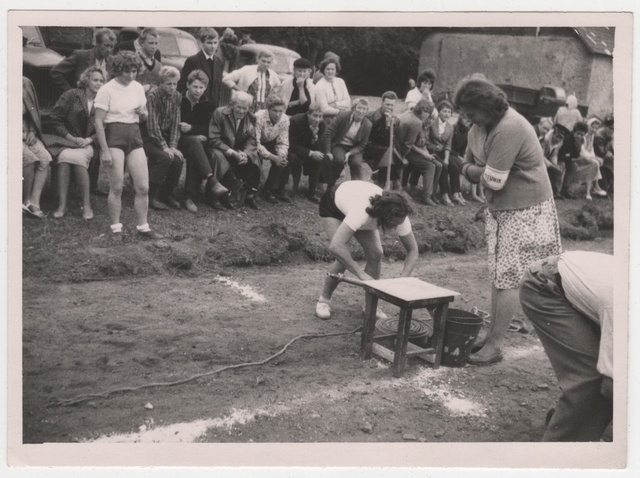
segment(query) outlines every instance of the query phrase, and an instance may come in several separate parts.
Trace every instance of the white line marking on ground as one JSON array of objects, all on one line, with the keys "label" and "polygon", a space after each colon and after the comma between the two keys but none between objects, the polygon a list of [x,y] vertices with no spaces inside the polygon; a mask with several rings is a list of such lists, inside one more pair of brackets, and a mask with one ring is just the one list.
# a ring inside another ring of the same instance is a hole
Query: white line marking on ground
[{"label": "white line marking on ground", "polygon": [[246,297],[253,301],[258,302],[266,302],[266,298],[257,292],[250,286],[246,285],[242,285],[239,283],[230,279],[231,278],[220,276],[219,275],[214,278],[219,282],[229,286],[239,291],[241,295]]}]

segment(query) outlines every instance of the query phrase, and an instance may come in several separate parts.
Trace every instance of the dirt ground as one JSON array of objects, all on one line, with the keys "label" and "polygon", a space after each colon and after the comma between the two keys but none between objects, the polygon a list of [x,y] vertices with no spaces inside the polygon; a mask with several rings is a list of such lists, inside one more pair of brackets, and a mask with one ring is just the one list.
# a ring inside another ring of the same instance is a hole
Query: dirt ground
[{"label": "dirt ground", "polygon": [[[313,317],[313,309],[326,268],[326,263],[304,263],[245,268],[228,267],[219,273],[200,274],[196,277],[163,275],[79,283],[46,281],[30,274],[23,278],[23,442],[398,442],[407,441],[446,442],[509,442],[538,441],[542,435],[545,415],[559,394],[552,369],[529,322],[520,331],[508,332],[504,362],[488,367],[432,368],[419,359],[411,359],[403,378],[394,378],[387,362],[379,357],[363,362],[359,356],[359,334],[350,332],[362,325],[363,290],[343,283],[335,294],[333,319],[324,322]],[[422,254],[414,276],[462,293],[450,307],[490,309],[484,252],[480,249],[461,255],[446,253]],[[179,385],[116,393],[100,398],[92,398],[72,406],[60,406],[57,401],[160,382],[172,382],[213,371],[224,366],[264,360],[300,334],[346,333],[342,335],[297,340],[281,355],[266,364],[226,371]],[[584,249],[613,253],[611,237],[586,242],[562,241],[566,250]],[[400,261],[385,261],[383,277],[397,276],[402,265]],[[392,315],[398,311],[389,305],[385,310]]]}]

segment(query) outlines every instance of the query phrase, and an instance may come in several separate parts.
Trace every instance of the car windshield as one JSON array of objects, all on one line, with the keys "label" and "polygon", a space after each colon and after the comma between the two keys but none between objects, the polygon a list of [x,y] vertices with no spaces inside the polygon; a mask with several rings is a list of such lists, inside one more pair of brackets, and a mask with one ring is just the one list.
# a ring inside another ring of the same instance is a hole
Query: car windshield
[{"label": "car windshield", "polygon": [[199,46],[193,39],[185,37],[178,37],[176,38],[179,50],[182,56],[191,56],[197,54],[199,50]]},{"label": "car windshield", "polygon": [[170,34],[160,33],[159,38],[159,46],[158,48],[163,55],[179,55],[180,53],[176,39],[176,37]]},{"label": "car windshield", "polygon": [[293,69],[293,59],[286,55],[279,53],[274,53],[274,61],[272,65],[273,70],[279,73],[291,73]]},{"label": "car windshield", "polygon": [[34,26],[21,26],[22,32],[22,36],[27,39],[27,45],[37,47],[43,47],[44,45],[42,37],[38,28]]}]

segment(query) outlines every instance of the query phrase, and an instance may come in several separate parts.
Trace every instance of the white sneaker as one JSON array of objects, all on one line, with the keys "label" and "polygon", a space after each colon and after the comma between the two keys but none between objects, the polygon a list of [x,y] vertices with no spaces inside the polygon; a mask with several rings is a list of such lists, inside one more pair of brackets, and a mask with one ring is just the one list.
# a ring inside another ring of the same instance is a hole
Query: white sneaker
[{"label": "white sneaker", "polygon": [[321,319],[324,320],[330,319],[331,315],[331,307],[329,303],[323,302],[318,301],[316,305],[315,315]]},{"label": "white sneaker", "polygon": [[[388,318],[387,314],[379,307],[378,307],[376,311],[376,320],[384,320]],[[362,310],[365,315],[366,313],[366,305],[365,307],[364,305]]]}]

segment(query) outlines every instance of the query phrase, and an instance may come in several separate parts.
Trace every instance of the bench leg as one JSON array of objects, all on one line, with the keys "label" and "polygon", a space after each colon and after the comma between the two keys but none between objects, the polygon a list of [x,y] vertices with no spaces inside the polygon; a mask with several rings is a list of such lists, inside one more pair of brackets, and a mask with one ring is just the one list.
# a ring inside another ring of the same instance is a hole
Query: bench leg
[{"label": "bench leg", "polygon": [[404,308],[404,307],[400,309],[400,316],[399,320],[395,346],[395,353],[393,367],[394,376],[400,377],[404,371],[406,364],[406,353],[410,329],[412,313],[412,309]]},{"label": "bench leg", "polygon": [[362,333],[361,336],[361,349],[360,353],[361,359],[366,360],[371,359],[372,351],[373,338],[375,330],[376,316],[378,297],[366,291],[365,298],[366,299],[365,306],[365,314]]},{"label": "bench leg", "polygon": [[432,343],[434,339],[436,343],[432,345],[435,347],[435,357],[433,367],[435,369],[439,368],[441,362],[444,345],[444,338],[446,321],[448,309],[448,303],[444,303],[437,306],[434,313],[434,329]]}]

